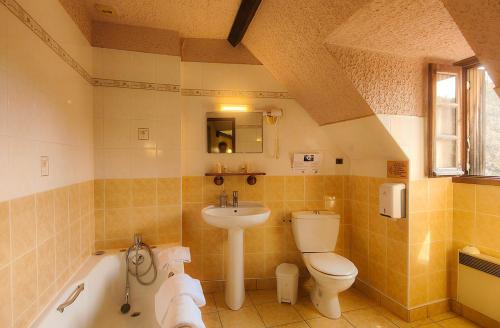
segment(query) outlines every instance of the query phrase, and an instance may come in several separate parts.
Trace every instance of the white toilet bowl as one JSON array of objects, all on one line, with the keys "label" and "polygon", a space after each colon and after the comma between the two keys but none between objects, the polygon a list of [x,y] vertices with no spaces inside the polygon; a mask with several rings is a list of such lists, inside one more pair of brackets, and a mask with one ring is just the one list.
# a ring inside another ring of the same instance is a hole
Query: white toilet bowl
[{"label": "white toilet bowl", "polygon": [[321,314],[329,318],[338,319],[341,315],[341,310],[338,296],[340,292],[347,290],[353,284],[358,273],[358,271],[352,262],[335,253],[303,253],[303,258],[308,270],[313,278],[315,283],[310,295],[312,302]]},{"label": "white toilet bowl", "polygon": [[347,259],[333,252],[335,248],[339,231],[340,221],[340,216],[336,213],[325,211],[303,211],[292,213],[292,229],[297,247],[302,254],[305,263],[308,270],[312,276],[315,282],[314,288],[311,292],[311,300],[320,313],[329,318],[340,318],[341,312],[338,294],[352,286],[358,273],[357,269],[353,263]]}]

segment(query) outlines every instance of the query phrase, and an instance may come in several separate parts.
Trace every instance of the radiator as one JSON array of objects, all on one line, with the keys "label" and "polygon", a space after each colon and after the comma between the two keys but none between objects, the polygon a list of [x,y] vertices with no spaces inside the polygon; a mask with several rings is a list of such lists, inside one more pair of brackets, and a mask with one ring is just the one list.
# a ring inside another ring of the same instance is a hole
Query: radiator
[{"label": "radiator", "polygon": [[457,294],[458,302],[483,314],[500,322],[500,259],[480,254],[476,255],[471,255],[463,252],[459,252],[458,277],[458,290]]}]

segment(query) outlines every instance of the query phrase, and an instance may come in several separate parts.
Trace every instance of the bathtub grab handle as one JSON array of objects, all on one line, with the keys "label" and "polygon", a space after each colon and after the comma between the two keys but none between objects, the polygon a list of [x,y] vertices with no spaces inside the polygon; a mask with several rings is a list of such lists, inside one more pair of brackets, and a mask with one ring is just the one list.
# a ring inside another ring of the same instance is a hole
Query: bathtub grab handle
[{"label": "bathtub grab handle", "polygon": [[84,289],[84,283],[80,283],[76,288],[66,300],[66,301],[62,303],[57,307],[57,311],[58,311],[61,313],[63,313],[64,309],[70,305],[77,299],[80,294]]}]

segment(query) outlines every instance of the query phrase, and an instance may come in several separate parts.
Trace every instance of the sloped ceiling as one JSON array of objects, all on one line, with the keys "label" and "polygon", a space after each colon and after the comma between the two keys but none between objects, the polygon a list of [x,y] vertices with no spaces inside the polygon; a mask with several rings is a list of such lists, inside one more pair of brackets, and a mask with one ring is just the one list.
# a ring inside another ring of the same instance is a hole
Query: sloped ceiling
[{"label": "sloped ceiling", "polygon": [[[423,116],[424,78],[424,60],[435,60],[451,62],[472,56],[473,52],[443,5],[439,0],[416,1],[412,0],[332,1],[310,1],[290,6],[283,0],[268,0],[263,2],[243,42],[252,53],[282,82],[319,124],[326,124],[366,116],[373,112],[378,113],[413,115]],[[384,57],[379,54],[389,55]]]},{"label": "sloped ceiling", "polygon": [[[478,58],[488,71],[498,89],[500,85],[500,1],[496,0],[442,0],[444,5],[451,15]],[[500,95],[500,91],[496,92]]]}]

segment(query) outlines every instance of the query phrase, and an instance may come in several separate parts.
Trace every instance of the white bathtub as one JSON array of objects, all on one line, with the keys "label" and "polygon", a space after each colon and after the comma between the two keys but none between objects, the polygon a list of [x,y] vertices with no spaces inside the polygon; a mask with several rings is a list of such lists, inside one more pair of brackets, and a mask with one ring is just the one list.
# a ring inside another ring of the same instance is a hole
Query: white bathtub
[{"label": "white bathtub", "polygon": [[[62,291],[33,324],[32,327],[62,328],[135,327],[159,327],[156,321],[154,311],[154,295],[166,277],[167,272],[159,270],[157,279],[151,286],[140,285],[134,276],[130,276],[130,297],[129,302],[131,306],[129,313],[123,315],[120,310],[125,298],[125,253],[116,251],[107,252],[103,255],[90,257],[81,269]],[[84,283],[84,289],[74,303],[70,305],[61,313],[56,310],[59,304],[63,303],[80,283]],[[176,272],[183,272],[183,265],[179,264],[172,270]],[[155,254],[166,246],[153,249]],[[130,316],[137,311],[141,314],[135,317]]]}]

